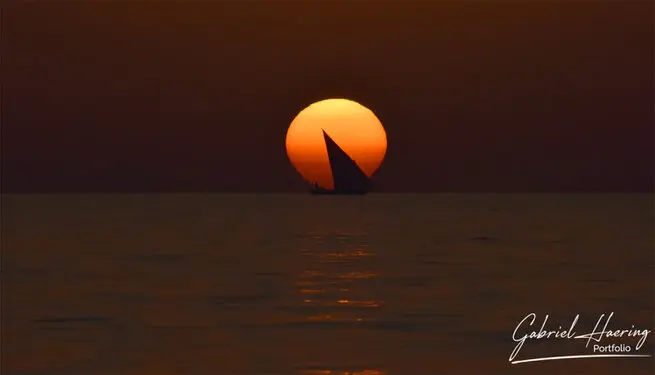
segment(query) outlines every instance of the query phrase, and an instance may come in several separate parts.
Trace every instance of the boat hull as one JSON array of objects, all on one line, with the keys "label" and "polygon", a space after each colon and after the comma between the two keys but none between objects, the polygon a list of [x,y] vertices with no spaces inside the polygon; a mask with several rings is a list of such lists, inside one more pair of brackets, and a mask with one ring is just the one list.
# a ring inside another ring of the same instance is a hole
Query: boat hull
[{"label": "boat hull", "polygon": [[363,191],[358,191],[348,192],[329,190],[314,190],[310,192],[313,195],[364,195],[368,193],[369,192]]}]

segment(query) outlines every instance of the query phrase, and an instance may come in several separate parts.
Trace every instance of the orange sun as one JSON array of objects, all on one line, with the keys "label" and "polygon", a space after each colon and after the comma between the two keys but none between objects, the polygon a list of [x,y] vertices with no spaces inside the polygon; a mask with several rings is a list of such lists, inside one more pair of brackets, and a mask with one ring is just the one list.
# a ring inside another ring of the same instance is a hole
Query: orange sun
[{"label": "orange sun", "polygon": [[387,140],[385,131],[380,121],[371,110],[354,101],[343,99],[328,99],[311,104],[300,112],[294,119],[290,125],[286,136],[286,148],[288,156],[293,166],[308,182],[317,183],[326,188],[334,187],[323,131],[339,145],[369,177],[378,169],[384,158],[387,146]]}]

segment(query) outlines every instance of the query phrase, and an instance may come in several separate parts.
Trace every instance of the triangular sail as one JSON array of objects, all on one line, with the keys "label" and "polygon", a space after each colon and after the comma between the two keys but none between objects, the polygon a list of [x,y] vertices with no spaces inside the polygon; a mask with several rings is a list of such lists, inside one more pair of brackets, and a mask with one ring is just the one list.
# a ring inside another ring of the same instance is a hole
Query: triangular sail
[{"label": "triangular sail", "polygon": [[358,193],[367,192],[370,186],[370,181],[368,177],[348,154],[340,148],[323,129],[323,133],[325,141],[334,183],[334,191],[338,193]]}]

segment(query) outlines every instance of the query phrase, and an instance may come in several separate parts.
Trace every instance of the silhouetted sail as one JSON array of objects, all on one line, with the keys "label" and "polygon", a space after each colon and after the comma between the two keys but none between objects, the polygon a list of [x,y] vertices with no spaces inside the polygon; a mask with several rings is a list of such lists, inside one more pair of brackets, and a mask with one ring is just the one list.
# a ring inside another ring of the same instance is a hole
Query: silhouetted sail
[{"label": "silhouetted sail", "polygon": [[319,194],[365,194],[370,189],[370,181],[368,177],[355,162],[355,161],[348,156],[323,129],[324,138],[326,146],[334,183],[334,190],[328,190],[315,186],[314,193]]}]

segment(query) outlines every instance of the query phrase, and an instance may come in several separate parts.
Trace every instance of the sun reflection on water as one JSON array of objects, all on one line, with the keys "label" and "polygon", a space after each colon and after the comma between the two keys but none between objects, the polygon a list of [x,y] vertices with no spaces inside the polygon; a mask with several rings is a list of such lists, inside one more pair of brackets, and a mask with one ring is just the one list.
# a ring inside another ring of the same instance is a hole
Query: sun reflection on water
[{"label": "sun reflection on water", "polygon": [[303,375],[386,375],[387,373],[386,371],[378,370],[373,370],[351,371],[345,371],[323,370],[302,370],[296,374]]},{"label": "sun reflection on water", "polygon": [[[376,254],[369,246],[366,233],[334,230],[329,232],[313,233],[301,236],[303,240],[299,247],[298,255],[303,258],[304,269],[298,273],[295,283],[298,299],[294,309],[296,313],[293,322],[315,334],[313,329],[328,329],[328,335],[353,328],[362,329],[369,322],[378,320],[384,303],[374,292],[379,289],[374,286],[379,276]],[[376,363],[360,364],[360,358],[319,355],[317,359],[329,361],[316,363],[303,363],[296,373],[304,375],[384,375],[388,372],[376,368]]]},{"label": "sun reflection on water", "polygon": [[305,321],[361,322],[372,318],[371,313],[364,310],[380,308],[383,302],[370,295],[369,290],[365,282],[370,282],[379,276],[372,268],[371,260],[377,255],[370,249],[366,239],[366,233],[350,233],[343,231],[334,231],[326,233],[314,233],[304,236],[305,241],[300,248],[299,254],[307,259],[308,268],[303,270],[298,276],[296,283],[302,304],[310,313],[304,316]]}]

